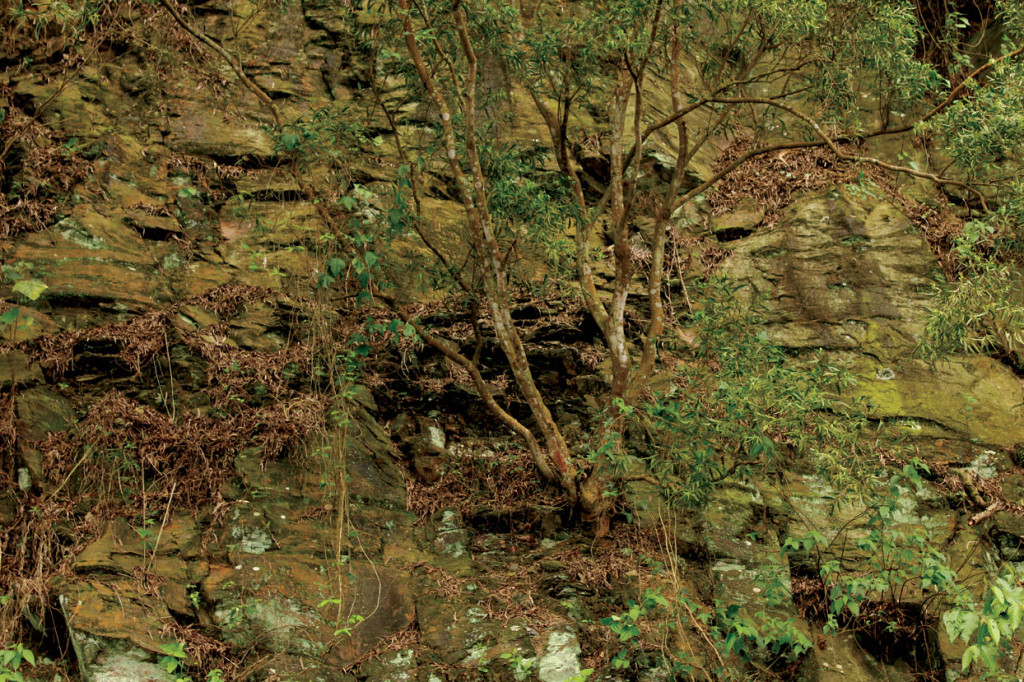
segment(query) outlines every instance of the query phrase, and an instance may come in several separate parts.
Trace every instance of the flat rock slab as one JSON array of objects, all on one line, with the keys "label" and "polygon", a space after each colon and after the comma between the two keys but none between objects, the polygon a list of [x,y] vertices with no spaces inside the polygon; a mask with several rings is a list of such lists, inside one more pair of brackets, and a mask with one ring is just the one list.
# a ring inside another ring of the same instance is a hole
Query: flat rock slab
[{"label": "flat rock slab", "polygon": [[[90,638],[100,640],[116,640],[153,654],[160,652],[162,644],[173,644],[173,640],[161,637],[162,625],[173,620],[170,613],[161,599],[139,593],[137,582],[130,578],[101,576],[67,582],[57,586],[61,604],[69,627],[76,639],[76,645]],[[108,647],[97,647],[98,656],[100,650]]]},{"label": "flat rock slab", "polygon": [[1024,440],[1024,383],[1005,365],[986,357],[955,357],[930,365],[914,357],[935,301],[936,285],[943,281],[941,270],[922,235],[905,215],[884,201],[865,201],[839,189],[798,197],[774,228],[732,243],[732,257],[726,269],[733,282],[746,285],[736,294],[761,317],[769,340],[791,349],[825,349],[835,351],[831,358],[847,366],[858,382],[846,395],[863,399],[871,418],[918,420],[933,435],[957,437],[1006,448]]},{"label": "flat rock slab", "polygon": [[269,134],[254,121],[229,120],[224,113],[216,111],[203,104],[195,102],[181,102],[169,118],[170,137],[167,146],[175,151],[191,154],[224,157],[250,156],[263,159],[275,156],[274,144]]},{"label": "flat rock slab", "polygon": [[868,204],[837,191],[827,194],[815,194],[798,199],[772,229],[734,242],[727,272],[732,280],[748,285],[737,294],[758,305],[764,316],[769,339],[783,346],[794,348],[862,348],[875,345],[894,353],[912,349],[924,328],[932,286],[940,276],[940,270],[923,237],[916,231],[909,219],[887,203]]},{"label": "flat rock slab", "polygon": [[21,239],[11,256],[12,260],[31,264],[34,274],[50,287],[42,295],[43,300],[69,298],[82,301],[115,303],[139,310],[155,306],[157,302],[173,300],[170,283],[160,264],[178,253],[168,242],[144,240],[134,228],[126,224],[124,215],[114,211],[107,215],[85,205],[75,206],[71,215],[55,226],[52,232],[42,232],[28,235]]},{"label": "flat rock slab", "polygon": [[845,361],[858,382],[849,389],[849,396],[865,399],[869,417],[880,419],[900,419],[923,422],[911,426],[935,426],[962,438],[998,447],[1008,447],[1024,442],[1024,383],[1005,365],[985,356],[956,356],[930,364],[919,359],[905,358],[889,364],[867,355],[837,354],[836,358]]}]

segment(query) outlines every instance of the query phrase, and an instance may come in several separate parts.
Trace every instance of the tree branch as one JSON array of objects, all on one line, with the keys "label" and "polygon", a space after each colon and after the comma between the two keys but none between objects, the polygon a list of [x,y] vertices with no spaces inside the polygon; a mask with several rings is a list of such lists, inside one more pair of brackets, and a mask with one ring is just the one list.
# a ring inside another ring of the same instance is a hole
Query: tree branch
[{"label": "tree branch", "polygon": [[278,128],[283,127],[283,121],[277,109],[269,95],[246,75],[239,61],[221,45],[207,35],[196,30],[184,19],[170,0],[159,0],[161,4],[170,14],[177,24],[191,36],[219,55],[227,64],[242,84],[254,94],[267,108],[271,113]]},{"label": "tree branch", "polygon": [[531,431],[496,402],[478,368],[474,362],[459,351],[453,342],[434,335],[405,311],[402,305],[390,296],[377,292],[376,296],[387,304],[403,322],[412,326],[423,341],[446,357],[464,368],[469,373],[476,391],[490,412],[515,433],[525,442],[538,469],[545,480],[561,484],[561,479],[551,468],[538,441]]},{"label": "tree branch", "polygon": [[810,126],[821,139],[822,143],[827,146],[840,159],[853,162],[868,163],[895,172],[929,180],[936,184],[961,187],[978,197],[984,210],[988,210],[987,201],[983,193],[973,186],[965,182],[942,177],[935,174],[889,163],[873,157],[850,154],[843,152],[838,145],[820,126],[814,119],[790,106],[771,99],[747,97],[749,98],[714,98],[713,102],[732,104],[758,104],[774,107],[786,112]]}]

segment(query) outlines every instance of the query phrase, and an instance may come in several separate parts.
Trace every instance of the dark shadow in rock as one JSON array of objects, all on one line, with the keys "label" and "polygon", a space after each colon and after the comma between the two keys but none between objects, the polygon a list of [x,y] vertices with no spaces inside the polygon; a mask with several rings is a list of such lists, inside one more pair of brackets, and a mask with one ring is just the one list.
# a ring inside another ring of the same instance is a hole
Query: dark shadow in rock
[{"label": "dark shadow in rock", "polygon": [[917,603],[865,602],[861,604],[861,613],[854,625],[857,642],[868,654],[889,666],[901,661],[909,665],[918,680],[945,680],[945,667],[939,650],[937,618],[928,614],[923,606]]},{"label": "dark shadow in rock", "polygon": [[715,238],[720,242],[726,242],[739,240],[752,234],[755,232],[755,228],[741,227],[733,227],[719,230],[714,233]]}]

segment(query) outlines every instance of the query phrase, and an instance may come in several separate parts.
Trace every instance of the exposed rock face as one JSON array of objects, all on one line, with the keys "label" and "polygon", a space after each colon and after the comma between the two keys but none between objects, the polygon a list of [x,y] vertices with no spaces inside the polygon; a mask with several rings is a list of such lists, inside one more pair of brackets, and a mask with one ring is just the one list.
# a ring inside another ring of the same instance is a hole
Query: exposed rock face
[{"label": "exposed rock face", "polygon": [[[439,422],[419,414],[384,427],[370,390],[355,385],[346,401],[345,426],[306,434],[284,456],[266,457],[260,441],[209,455],[227,461],[225,477],[198,509],[171,512],[175,490],[130,519],[90,509],[93,499],[70,499],[69,512],[91,534],[53,588],[83,675],[97,681],[174,680],[157,660],[192,627],[259,656],[251,679],[336,680],[508,679],[518,672],[546,682],[573,680],[620,649],[599,619],[622,612],[646,589],[655,559],[620,570],[617,561],[641,561],[629,546],[570,540],[559,508],[536,506],[530,519],[470,514],[451,506],[420,518],[408,510],[410,485],[434,482],[450,469],[451,447]],[[0,331],[3,342],[33,342],[138,320],[152,310],[171,310],[155,336],[119,326],[112,336],[78,339],[69,348],[9,346],[0,351],[0,408],[10,394],[15,438],[9,447],[15,486],[0,492],[0,528],[14,533],[23,499],[44,500],[64,485],[85,487],[72,461],[58,473],[44,446],[49,434],[76,431],[108,390],[133,390],[137,403],[174,417],[210,414],[214,391],[241,385],[254,408],[273,401],[265,355],[286,352],[311,315],[300,299],[312,297],[319,265],[313,253],[325,226],[297,180],[259,102],[218,65],[206,82],[166,77],[165,66],[113,51],[63,86],[29,73],[16,76],[11,95],[66,141],[75,138],[92,167],[52,222],[6,243],[2,260],[48,286],[38,303],[22,302],[24,321]],[[955,357],[932,366],[914,357],[941,271],[909,220],[890,205],[839,189],[798,198],[773,227],[763,226],[764,210],[750,202],[710,223],[732,255],[724,267],[748,305],[763,311],[766,336],[801,357],[822,348],[858,379],[845,397],[866,399],[870,419],[899,421],[922,457],[970,480],[1001,480],[1011,502],[1024,502],[1024,482],[1002,474],[1012,466],[1001,450],[1024,441],[1024,393],[1019,376],[990,357]],[[735,604],[754,617],[768,581],[788,593],[768,612],[808,636],[820,628],[793,597],[793,581],[833,559],[855,574],[875,556],[858,544],[870,534],[865,506],[832,507],[830,483],[803,470],[714,491],[706,508],[676,522],[650,482],[632,482],[626,491],[635,527],[667,543],[680,576],[657,584],[668,595]],[[320,0],[282,5],[273,18],[247,23],[249,2],[195,4],[191,18],[245,58],[245,71],[273,97],[289,120],[325,112],[357,118],[383,139],[334,162],[303,169],[305,180],[361,184],[364,216],[374,218],[399,162],[387,122],[366,92],[368,60],[356,33],[373,18]],[[929,482],[920,491],[907,489],[895,514],[894,532],[927,536],[949,554],[962,579],[976,585],[992,566],[978,545],[990,532],[993,551],[1008,561],[1024,561],[1024,524],[1005,514],[976,529]],[[808,654],[800,669],[807,679],[909,679],[905,663],[881,663],[845,634]],[[428,232],[446,252],[465,256],[468,248],[449,227],[463,217],[437,178],[424,202]],[[519,114],[508,138],[532,143],[547,131],[514,92],[499,104]],[[227,286],[270,293],[245,297],[232,315],[200,297]],[[687,620],[671,641],[676,650],[706,653],[706,632]],[[549,343],[541,383],[558,389],[565,351],[557,337]],[[820,553],[783,551],[785,541],[815,531],[828,541]],[[120,458],[133,485],[141,465],[120,451],[96,454],[83,448],[76,456]],[[403,112],[401,124],[431,137],[423,107]],[[293,386],[314,380],[298,358],[278,383]],[[245,367],[216,367],[211,357],[237,351],[253,354]],[[962,647],[940,639],[943,667],[958,670]],[[644,658],[644,670],[640,679],[669,679],[673,673]],[[130,345],[143,339],[150,343],[141,367],[133,367]],[[664,172],[671,159],[651,150],[655,171]],[[53,521],[70,544],[77,525]],[[406,242],[398,249],[411,260],[424,248]],[[496,87],[504,75],[488,63],[487,80]],[[600,564],[605,572],[580,568],[580,555]],[[693,167],[705,174],[715,159],[701,157]],[[0,294],[13,303],[12,281],[3,280]],[[403,454],[419,480],[409,480]],[[409,271],[394,278],[416,285]],[[670,107],[662,87],[661,113]]]},{"label": "exposed rock face", "polygon": [[[353,541],[363,548],[365,558],[339,566],[332,541],[334,516],[322,516],[328,497],[318,475],[284,462],[261,467],[258,450],[243,451],[235,459],[242,485],[232,503],[222,537],[209,544],[192,518],[171,517],[157,530],[142,536],[120,519],[109,523],[100,537],[79,554],[74,568],[81,577],[64,581],[59,592],[77,645],[100,652],[79,662],[95,679],[123,679],[124,658],[109,653],[114,641],[124,639],[140,649],[159,654],[167,640],[164,627],[176,617],[217,625],[230,643],[245,647],[258,646],[274,654],[277,668],[297,674],[308,661],[316,661],[324,677],[361,659],[381,641],[397,634],[414,621],[410,569],[387,564],[409,548],[412,518],[404,510],[404,479],[390,455],[391,446],[366,412],[359,416],[362,435],[343,444],[348,470],[368,494],[351,511]],[[159,589],[152,595],[139,594],[133,581],[124,577],[143,571],[160,577]],[[334,634],[353,613],[361,616],[351,635],[340,640]],[[210,551],[228,562],[223,564],[209,562]]]},{"label": "exposed rock face", "polygon": [[932,285],[941,280],[941,273],[926,243],[907,218],[885,202],[857,200],[838,190],[826,194],[799,198],[774,227],[732,244],[731,277],[749,285],[748,299],[765,307],[765,328],[772,340],[791,348],[862,349],[883,359],[910,353],[923,332]]},{"label": "exposed rock face", "polygon": [[[850,399],[861,401],[869,418],[899,424],[923,460],[950,467],[966,480],[994,478],[998,469],[994,448],[1003,451],[1024,438],[1024,385],[1008,366],[987,357],[952,357],[932,365],[915,357],[933,301],[935,284],[942,281],[941,272],[925,241],[909,220],[887,203],[854,198],[839,188],[825,193],[797,197],[776,225],[730,243],[729,276],[747,286],[737,293],[764,317],[764,331],[771,340],[794,351],[796,361],[809,351],[827,350],[827,357],[845,367],[855,381],[844,393]],[[845,570],[870,575],[884,555],[873,543],[881,537],[926,538],[947,553],[961,580],[981,582],[988,565],[972,548],[979,540],[964,514],[947,506],[943,494],[926,483],[921,490],[904,489],[882,536],[869,508],[853,503],[833,505],[839,494],[826,481],[804,474],[793,474],[780,486],[759,485],[745,497],[716,492],[724,501],[710,503],[705,522],[716,592],[740,592],[730,600],[739,603],[763,575],[763,567],[778,564],[778,550],[757,551],[764,543],[777,541],[771,528],[744,537],[740,533],[758,525],[742,519],[763,514],[782,521],[787,537],[798,538],[821,532],[823,544],[811,553],[790,552],[783,575],[814,576],[823,564],[834,560]],[[864,656],[850,640],[839,637],[814,653],[807,672],[825,680],[837,676],[875,680],[881,673],[876,659]],[[914,664],[954,669],[964,645],[950,643],[935,624],[931,641],[906,646],[919,657]],[[927,594],[910,592],[900,595],[907,604],[927,604]],[[802,624],[797,609],[787,614]]]},{"label": "exposed rock face", "polygon": [[923,237],[908,219],[887,203],[857,199],[838,189],[827,193],[799,198],[775,227],[732,243],[729,275],[747,286],[738,293],[764,313],[764,329],[772,341],[792,349],[826,349],[857,378],[850,395],[868,400],[868,415],[880,419],[907,419],[919,433],[970,439],[1004,448],[1024,440],[1024,387],[1010,368],[990,358],[954,357],[932,365],[913,357],[922,337],[937,283],[943,280],[941,272]]}]

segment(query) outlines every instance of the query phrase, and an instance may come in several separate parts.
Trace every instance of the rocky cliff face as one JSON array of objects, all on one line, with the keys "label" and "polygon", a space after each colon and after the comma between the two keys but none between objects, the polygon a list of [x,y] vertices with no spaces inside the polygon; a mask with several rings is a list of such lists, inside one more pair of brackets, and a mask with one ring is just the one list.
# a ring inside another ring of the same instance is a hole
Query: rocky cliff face
[{"label": "rocky cliff face", "polygon": [[[581,535],[553,495],[491,471],[526,466],[500,433],[459,434],[457,406],[473,403],[456,381],[438,393],[436,422],[383,409],[356,376],[332,384],[341,347],[321,342],[353,324],[344,306],[316,291],[323,223],[299,184],[265,107],[216,59],[197,47],[158,7],[129,8],[109,36],[6,44],[0,83],[3,124],[3,311],[18,305],[18,319],[0,328],[0,481],[0,585],[11,598],[0,607],[0,632],[19,633],[58,660],[48,673],[94,680],[161,680],[218,669],[236,679],[301,680],[583,679],[591,668],[602,679],[669,679],[652,646],[637,647],[631,672],[619,674],[609,661],[624,647],[600,619],[626,612],[651,587],[712,611],[715,603],[755,605],[766,581],[780,580],[787,595],[771,608],[801,632],[821,631],[812,579],[818,563],[834,559],[856,573],[876,556],[858,544],[872,532],[863,506],[832,507],[829,483],[798,467],[778,480],[720,487],[703,509],[676,519],[648,487],[630,487],[633,515],[600,542]],[[858,380],[845,397],[866,399],[869,418],[899,425],[918,457],[942,474],[902,497],[892,533],[927,537],[945,552],[964,583],[1024,557],[1024,525],[1005,512],[968,526],[998,486],[1011,503],[1024,498],[1024,482],[1011,451],[1024,440],[1024,387],[1011,368],[987,357],[956,357],[931,365],[914,356],[942,270],[917,225],[884,199],[856,196],[839,184],[795,194],[770,225],[755,205],[714,219],[725,272],[750,305],[764,306],[764,333],[801,363],[817,350],[849,367]],[[367,89],[366,17],[318,2],[285,4],[255,15],[249,2],[193,4],[188,20],[232,50],[289,121],[324,113],[373,131],[339,159],[321,158],[298,171],[307,181],[361,186],[370,211],[392,183],[398,155],[388,125]],[[958,670],[962,649],[938,630],[929,594],[921,591],[899,605],[911,626],[893,643],[876,633],[822,637],[789,673],[807,679],[893,679]],[[557,385],[594,373],[568,345],[581,331],[541,321],[534,348]],[[652,640],[685,655],[694,677],[708,676],[717,657],[694,612]],[[780,551],[787,538],[814,531],[828,540],[820,553]],[[459,211],[439,193],[430,199],[440,236]],[[524,114],[510,134],[540,139],[542,126]],[[25,279],[47,285],[36,301],[15,292]],[[973,497],[964,502],[947,480],[962,480]],[[83,60],[61,67],[61,56],[78,49]],[[461,477],[483,486],[472,495],[458,487]],[[410,106],[400,125],[416,127],[418,113]],[[433,456],[445,457],[447,476],[436,476]]]}]

